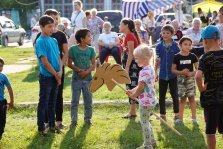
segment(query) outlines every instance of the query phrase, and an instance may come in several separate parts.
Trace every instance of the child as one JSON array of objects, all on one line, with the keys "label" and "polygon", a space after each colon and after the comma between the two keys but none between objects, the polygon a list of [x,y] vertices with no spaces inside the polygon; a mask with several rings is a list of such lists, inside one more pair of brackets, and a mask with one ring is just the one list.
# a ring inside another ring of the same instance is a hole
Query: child
[{"label": "child", "polygon": [[[200,101],[201,105],[204,109],[204,115],[206,123],[206,132],[208,148],[211,149],[215,149],[216,147],[216,140],[215,136],[217,127],[220,134],[223,134],[223,51],[220,47],[219,43],[220,39],[220,32],[217,27],[216,27],[212,25],[208,25],[203,31],[201,35],[203,39],[204,48],[206,53],[200,58],[198,70],[195,77],[198,88],[201,94],[200,97]],[[203,78],[203,74],[204,76],[204,81]]]},{"label": "child", "polygon": [[[188,37],[183,36],[179,41],[179,46],[181,50],[179,53],[174,56],[174,58],[172,66],[172,73],[177,74],[178,95],[180,98],[179,118],[180,120],[179,122],[183,123],[183,114],[186,103],[186,100],[188,97],[189,101],[192,114],[192,122],[196,124],[197,123],[196,116],[196,105],[195,98],[196,92],[194,76],[198,66],[198,60],[195,54],[189,52],[192,48],[192,40]],[[196,70],[194,71],[193,67],[195,67]]]},{"label": "child", "polygon": [[175,115],[174,119],[176,123],[179,119],[179,114],[178,116],[179,110],[179,102],[177,88],[177,78],[175,73],[174,75],[171,71],[172,64],[174,55],[180,52],[179,51],[178,44],[174,41],[173,41],[172,37],[174,34],[174,28],[170,25],[166,25],[162,27],[161,32],[163,39],[156,47],[156,52],[158,57],[155,72],[157,72],[158,67],[160,64],[159,83],[159,98],[160,114],[162,119],[166,120],[166,112],[165,99],[168,86],[169,84],[170,92],[173,102],[173,107]]},{"label": "child", "polygon": [[47,112],[48,121],[49,125],[49,129],[51,132],[55,132],[55,109],[56,99],[58,91],[58,87],[61,83],[62,69],[59,47],[58,47],[56,39],[50,37],[54,30],[54,19],[49,16],[45,15],[40,18],[39,22],[41,30],[41,34],[39,38],[37,39],[35,47],[36,49],[36,54],[39,62],[40,70],[40,76],[39,80],[40,88],[39,96],[38,111],[37,115],[38,119],[37,121],[39,134],[44,135],[46,135],[45,126],[44,127],[45,112]]},{"label": "child", "polygon": [[140,120],[142,126],[144,139],[144,143],[143,147],[146,148],[152,149],[153,147],[156,143],[155,141],[153,132],[152,127],[149,120],[152,108],[156,105],[157,101],[156,102],[155,87],[155,78],[154,63],[155,51],[154,51],[145,44],[142,44],[136,48],[133,53],[134,55],[135,60],[139,67],[143,67],[139,74],[139,76],[138,85],[134,88],[132,90],[128,90],[127,93],[128,94],[130,98],[135,99],[139,97]]},{"label": "child", "polygon": [[72,85],[72,91],[71,112],[71,123],[70,128],[74,127],[77,125],[78,113],[78,108],[80,97],[81,91],[82,91],[84,103],[84,119],[85,123],[89,125],[89,126],[92,125],[91,119],[92,117],[92,94],[89,90],[89,85],[92,78],[91,72],[95,69],[95,58],[96,54],[93,48],[89,46],[88,46],[91,42],[92,39],[90,31],[87,29],[80,29],[76,32],[75,36],[76,40],[78,43],[78,45],[75,45],[70,48],[69,51],[68,67],[72,69],[73,70]]},{"label": "child", "polygon": [[4,86],[6,86],[8,90],[10,98],[9,109],[10,110],[13,106],[14,102],[13,91],[9,81],[6,75],[2,73],[4,64],[4,60],[0,57],[0,141],[2,137],[2,135],[4,132],[4,130],[6,122],[6,118],[7,104],[7,100],[5,99],[4,92]]}]

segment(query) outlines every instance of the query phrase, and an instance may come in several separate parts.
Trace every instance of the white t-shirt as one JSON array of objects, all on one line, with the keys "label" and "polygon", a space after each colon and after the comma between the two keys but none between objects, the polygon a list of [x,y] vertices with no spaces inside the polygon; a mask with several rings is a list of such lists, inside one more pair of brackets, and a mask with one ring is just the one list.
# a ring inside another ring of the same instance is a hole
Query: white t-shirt
[{"label": "white t-shirt", "polygon": [[75,30],[79,29],[84,27],[83,20],[85,17],[85,12],[84,14],[83,10],[82,10],[79,12],[74,11],[72,14],[71,19],[72,26],[76,27],[75,28]]},{"label": "white t-shirt", "polygon": [[109,45],[110,44],[114,44],[115,43],[117,38],[118,38],[118,36],[116,32],[111,32],[108,34],[104,33],[100,34],[99,39],[97,40],[101,40],[104,44]]},{"label": "white t-shirt", "polygon": [[32,29],[35,25],[36,25],[37,21],[34,17],[32,18],[31,19],[30,25]]}]

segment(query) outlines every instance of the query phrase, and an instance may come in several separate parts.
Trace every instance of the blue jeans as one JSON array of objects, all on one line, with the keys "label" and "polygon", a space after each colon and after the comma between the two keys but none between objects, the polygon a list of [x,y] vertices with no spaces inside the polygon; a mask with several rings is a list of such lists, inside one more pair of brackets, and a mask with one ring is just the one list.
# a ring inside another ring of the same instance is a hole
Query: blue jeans
[{"label": "blue jeans", "polygon": [[92,116],[92,94],[89,89],[89,87],[90,81],[85,80],[73,79],[72,80],[72,92],[71,109],[71,119],[72,123],[76,123],[78,118],[78,108],[81,92],[82,91],[83,98],[84,102],[84,121],[87,122],[91,120]]},{"label": "blue jeans", "polygon": [[47,77],[40,74],[39,81],[40,88],[39,95],[39,99],[37,115],[38,120],[37,118],[38,131],[43,131],[45,130],[44,121],[45,117],[45,113],[47,113],[46,115],[48,118],[49,127],[55,127],[55,108],[56,100],[58,89],[57,82],[55,78],[53,77]]},{"label": "blue jeans", "polygon": [[111,54],[114,58],[116,62],[116,63],[121,65],[121,59],[119,49],[120,48],[116,46],[111,49],[104,47],[103,46],[101,50],[100,51],[100,57],[99,57],[101,64],[104,63],[106,57],[110,55]]}]

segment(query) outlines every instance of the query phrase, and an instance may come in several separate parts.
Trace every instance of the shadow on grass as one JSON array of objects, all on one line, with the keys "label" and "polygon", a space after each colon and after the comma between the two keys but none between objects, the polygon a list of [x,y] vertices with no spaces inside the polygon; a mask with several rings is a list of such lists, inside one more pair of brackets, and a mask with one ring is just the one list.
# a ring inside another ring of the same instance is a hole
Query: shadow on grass
[{"label": "shadow on grass", "polygon": [[141,146],[143,142],[141,126],[140,126],[139,122],[136,122],[135,119],[130,119],[128,124],[125,129],[120,135],[119,137],[120,145],[120,149],[135,149],[137,147]]},{"label": "shadow on grass", "polygon": [[61,149],[70,148],[74,148],[81,149],[83,147],[85,140],[87,134],[90,127],[85,124],[83,124],[83,125],[80,129],[79,133],[75,135],[75,130],[76,132],[77,128],[70,129],[66,134],[61,142],[60,147]]},{"label": "shadow on grass", "polygon": [[179,136],[176,134],[165,125],[162,122],[161,124],[161,132],[156,133],[158,134],[157,139],[158,137],[158,146],[160,142],[161,143],[160,145],[164,148],[179,148],[183,149],[194,148],[200,148],[205,149],[207,148],[206,145],[203,134],[202,133],[199,127],[199,125],[193,125],[191,129],[184,124],[179,125],[175,125],[175,127],[174,128],[178,130],[182,135],[183,136]]},{"label": "shadow on grass", "polygon": [[55,133],[48,133],[47,136],[42,136],[37,133],[39,132],[37,132],[34,137],[31,143],[28,145],[27,149],[31,149],[42,148],[51,148],[53,141],[55,137]]}]

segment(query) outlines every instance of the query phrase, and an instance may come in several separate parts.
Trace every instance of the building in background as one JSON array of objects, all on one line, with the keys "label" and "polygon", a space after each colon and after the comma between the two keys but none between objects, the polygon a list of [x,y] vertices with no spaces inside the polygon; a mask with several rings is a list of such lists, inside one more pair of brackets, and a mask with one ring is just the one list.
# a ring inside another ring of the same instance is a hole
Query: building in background
[{"label": "building in background", "polygon": [[[40,8],[42,8],[42,12],[49,8],[53,8],[57,10],[61,13],[61,16],[65,17],[70,18],[73,10],[72,1],[74,0],[40,0]],[[104,10],[121,10],[122,2],[121,0],[82,0],[83,4],[83,10],[87,10],[90,9],[95,8],[99,11]]]}]

